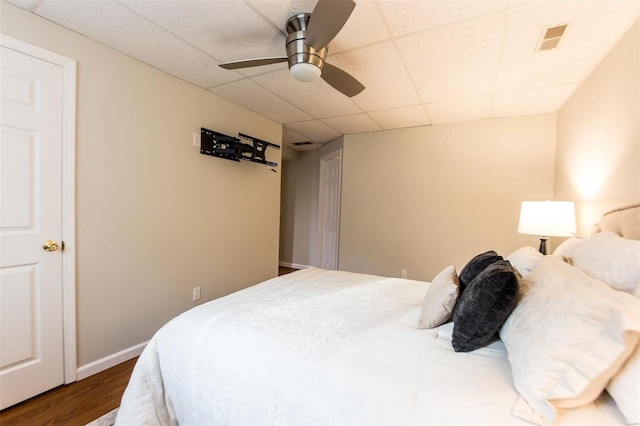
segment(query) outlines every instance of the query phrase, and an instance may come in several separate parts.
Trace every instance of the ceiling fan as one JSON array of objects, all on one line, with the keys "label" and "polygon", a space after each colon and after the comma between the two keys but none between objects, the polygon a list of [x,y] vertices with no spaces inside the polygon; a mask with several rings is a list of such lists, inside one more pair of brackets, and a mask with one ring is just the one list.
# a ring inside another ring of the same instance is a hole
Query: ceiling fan
[{"label": "ceiling fan", "polygon": [[269,57],[235,61],[219,64],[222,68],[231,70],[265,65],[283,62],[288,62],[290,73],[294,79],[304,82],[312,82],[321,77],[330,85],[347,96],[352,97],[363,91],[365,87],[356,79],[348,73],[337,67],[325,62],[328,51],[327,45],[335,37],[345,24],[355,7],[355,2],[351,0],[318,0],[312,13],[300,13],[292,16],[287,20],[286,27],[288,35],[285,42],[287,57]]}]

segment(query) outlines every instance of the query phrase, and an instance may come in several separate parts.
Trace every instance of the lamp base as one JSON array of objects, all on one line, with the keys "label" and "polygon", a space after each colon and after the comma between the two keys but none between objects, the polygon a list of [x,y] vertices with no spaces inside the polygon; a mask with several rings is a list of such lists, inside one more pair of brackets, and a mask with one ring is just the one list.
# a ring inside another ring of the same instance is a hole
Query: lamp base
[{"label": "lamp base", "polygon": [[547,237],[540,237],[540,241],[539,252],[546,256],[547,253],[546,243],[547,241]]}]

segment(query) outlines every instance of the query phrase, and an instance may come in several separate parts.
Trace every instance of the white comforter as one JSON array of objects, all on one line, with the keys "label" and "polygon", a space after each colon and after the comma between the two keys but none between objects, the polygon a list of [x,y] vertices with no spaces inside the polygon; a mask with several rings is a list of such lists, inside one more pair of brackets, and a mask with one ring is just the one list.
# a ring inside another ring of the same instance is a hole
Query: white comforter
[{"label": "white comforter", "polygon": [[[195,308],[170,321],[151,340],[137,363],[117,417],[116,425],[173,424],[189,425],[336,424],[530,424],[512,415],[512,411],[520,400],[514,388],[504,347],[500,341],[470,353],[455,353],[450,344],[451,324],[432,330],[420,330],[416,328],[428,283],[317,269],[306,269],[268,281]],[[561,422],[580,424],[625,424],[624,420],[610,400],[604,397],[587,407],[561,414]]]}]

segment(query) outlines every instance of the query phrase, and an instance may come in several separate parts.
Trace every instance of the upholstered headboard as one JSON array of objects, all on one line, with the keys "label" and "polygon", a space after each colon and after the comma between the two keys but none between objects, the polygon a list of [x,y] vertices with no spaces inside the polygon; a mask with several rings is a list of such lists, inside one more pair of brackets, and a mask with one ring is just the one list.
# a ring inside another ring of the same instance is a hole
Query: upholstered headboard
[{"label": "upholstered headboard", "polygon": [[629,239],[640,240],[640,202],[626,206],[620,207],[604,213],[598,224],[593,227],[592,234],[605,231],[615,232],[625,238]]}]

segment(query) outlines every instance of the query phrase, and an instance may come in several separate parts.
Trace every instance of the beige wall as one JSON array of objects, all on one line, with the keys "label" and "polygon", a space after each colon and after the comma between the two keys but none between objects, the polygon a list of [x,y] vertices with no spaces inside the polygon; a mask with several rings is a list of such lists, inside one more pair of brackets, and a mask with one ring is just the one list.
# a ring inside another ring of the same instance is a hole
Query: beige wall
[{"label": "beige wall", "polygon": [[[83,365],[145,341],[165,322],[195,304],[191,299],[193,287],[202,287],[201,303],[277,275],[280,175],[263,166],[247,162],[237,163],[199,154],[198,148],[192,146],[192,133],[204,127],[233,135],[241,132],[280,144],[282,132],[281,125],[70,31],[3,2],[1,28],[3,33],[71,58],[78,61],[77,104],[77,298],[78,366]],[[270,159],[280,163],[280,151],[271,150]]]},{"label": "beige wall", "polygon": [[576,200],[578,232],[587,236],[592,225],[596,223],[602,212],[617,206],[640,201],[640,24],[638,20],[594,70],[558,113],[556,178],[555,191],[556,199]]},{"label": "beige wall", "polygon": [[522,245],[538,245],[537,237],[517,234],[520,205],[523,200],[553,199],[555,135],[556,122],[555,114],[539,115],[450,124],[344,136],[344,147],[339,267],[345,270],[399,277],[400,269],[407,269],[409,279],[431,280],[445,265],[456,264],[460,269],[473,255],[492,248],[505,256]]}]

